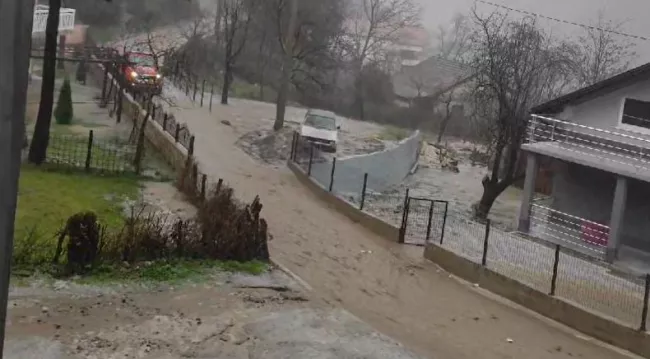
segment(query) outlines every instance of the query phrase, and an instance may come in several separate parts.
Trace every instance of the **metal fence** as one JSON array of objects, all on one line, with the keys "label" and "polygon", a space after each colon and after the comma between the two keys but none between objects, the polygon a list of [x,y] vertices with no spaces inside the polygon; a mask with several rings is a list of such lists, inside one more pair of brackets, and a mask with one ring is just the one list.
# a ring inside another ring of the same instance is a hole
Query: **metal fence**
[{"label": "metal fence", "polygon": [[136,155],[136,145],[134,145],[116,138],[112,139],[99,139],[94,137],[93,130],[89,130],[88,136],[51,134],[49,138],[49,143],[46,156],[46,163],[59,167],[78,169],[82,169],[89,172],[112,173],[135,173],[142,158]]},{"label": "metal fence", "polygon": [[445,220],[437,220],[434,215],[433,222],[445,223],[438,237],[431,237],[430,241],[460,256],[537,290],[573,303],[608,318],[612,318],[630,327],[645,331],[648,317],[648,294],[650,290],[650,275],[639,277],[626,274],[613,272],[604,264],[579,255],[570,247],[540,243],[532,240],[517,232],[507,232],[491,226],[491,222],[480,223],[448,210]]},{"label": "metal fence", "polygon": [[[339,160],[331,154],[321,151],[317,145],[301,138],[298,134],[294,133],[291,149],[290,160],[297,164],[307,175],[329,192],[365,212],[373,215],[399,228],[399,242],[407,244],[424,245],[427,239],[440,233],[444,224],[433,220],[434,214],[446,211],[448,204],[444,201],[440,201],[410,197],[407,188],[404,192],[396,191],[383,191],[395,185],[395,179],[391,177],[391,182],[386,182],[383,173],[386,169],[373,172],[364,172],[364,168],[357,167],[359,161],[355,160],[350,163],[346,160]],[[411,146],[420,139],[413,137],[404,142],[405,146]],[[413,160],[418,161],[415,152]],[[400,180],[407,176],[405,172]],[[369,168],[376,168],[373,163]],[[389,156],[388,151],[382,153]]]}]

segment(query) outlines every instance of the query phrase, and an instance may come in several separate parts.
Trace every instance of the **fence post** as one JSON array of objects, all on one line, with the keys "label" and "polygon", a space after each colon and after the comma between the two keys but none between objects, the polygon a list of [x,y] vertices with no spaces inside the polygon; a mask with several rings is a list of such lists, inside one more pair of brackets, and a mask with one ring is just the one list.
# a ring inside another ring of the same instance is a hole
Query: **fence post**
[{"label": "fence post", "polygon": [[406,228],[408,220],[409,212],[409,202],[410,204],[409,195],[409,188],[406,189],[404,204],[403,202],[403,207],[402,220],[400,228],[399,233],[398,243],[403,244],[405,241],[405,236]]},{"label": "fence post", "polygon": [[314,147],[312,143],[310,150],[310,155],[308,167],[308,176],[312,176],[311,175],[312,166],[313,158]]},{"label": "fence post", "polygon": [[192,135],[190,138],[189,148],[188,149],[188,153],[190,156],[193,155],[194,151],[194,147],[195,137]]},{"label": "fence post", "polygon": [[332,192],[334,180],[335,171],[337,159],[338,158],[334,157],[332,163],[332,165],[330,177],[329,192]]},{"label": "fence post", "polygon": [[293,162],[295,153],[296,141],[297,140],[296,137],[297,133],[298,132],[294,131],[292,137],[291,148],[290,153],[289,162]]},{"label": "fence post", "polygon": [[489,238],[491,223],[490,219],[487,219],[486,221],[484,242],[482,260],[482,266],[486,266],[487,260],[487,255],[489,244]]},{"label": "fence post", "polygon": [[442,226],[440,240],[440,245],[444,244],[443,243],[445,233],[447,217],[448,215],[448,210],[449,202],[445,201],[445,208]]},{"label": "fence post", "polygon": [[166,133],[167,129],[168,113],[164,113],[162,127],[163,127],[163,131],[165,131]]},{"label": "fence post", "polygon": [[151,117],[155,122],[156,118],[157,107],[154,103],[151,107]]},{"label": "fence post", "polygon": [[364,177],[362,189],[360,205],[360,210],[363,210],[364,208],[366,192],[367,187],[368,173],[364,173]]},{"label": "fence post", "polygon": [[206,197],[206,189],[207,175],[203,174],[202,176],[201,183],[201,197],[204,201]]},{"label": "fence post", "polygon": [[109,71],[108,65],[109,67],[108,63],[105,63],[104,66],[104,75],[103,79],[102,88],[101,99],[100,104],[103,104],[106,97],[106,88],[108,80],[108,69]]},{"label": "fence post", "polygon": [[191,177],[192,175],[193,192],[194,192],[193,195],[196,194],[197,189],[198,185],[198,166],[195,162],[192,167],[192,172]]},{"label": "fence post", "polygon": [[87,172],[91,170],[90,169],[92,154],[93,141],[94,135],[93,130],[90,130],[89,133],[88,143],[87,148],[87,152],[85,164],[85,169]]},{"label": "fence post", "polygon": [[427,230],[425,240],[425,245],[429,243],[430,235],[431,230],[433,213],[434,205],[437,202],[432,200],[430,204],[429,212],[428,215],[428,219]]},{"label": "fence post", "polygon": [[214,84],[212,84],[211,87],[210,93],[209,108],[210,113],[212,110],[213,95],[214,91]]},{"label": "fence post", "polygon": [[118,96],[118,103],[117,108],[116,121],[117,123],[121,123],[122,114],[123,108],[123,103],[124,91],[121,87]]},{"label": "fence post", "polygon": [[202,84],[201,93],[201,99],[200,106],[203,107],[204,103],[205,84],[206,80],[203,80]]},{"label": "fence post", "polygon": [[185,79],[186,81],[185,86],[186,84],[185,88],[185,92],[186,96],[189,96],[189,92],[190,86],[189,78],[187,76]]},{"label": "fence post", "polygon": [[198,89],[198,85],[196,81],[196,79],[195,78],[194,84],[192,100],[194,102],[196,101],[196,97]]},{"label": "fence post", "polygon": [[556,286],[558,274],[559,261],[561,248],[560,245],[556,245],[555,252],[553,268],[552,273],[551,283],[551,287],[549,295],[554,296],[556,292]]},{"label": "fence post", "polygon": [[219,178],[218,181],[216,188],[216,192],[219,193],[223,183],[223,179],[221,178]]},{"label": "fence post", "polygon": [[645,279],[644,304],[643,302],[643,305],[641,323],[640,327],[640,331],[646,331],[647,323],[648,308],[650,293],[650,274],[646,274]]},{"label": "fence post", "polygon": [[174,137],[176,143],[178,143],[179,139],[180,131],[180,127],[177,122],[176,125],[176,127]]}]

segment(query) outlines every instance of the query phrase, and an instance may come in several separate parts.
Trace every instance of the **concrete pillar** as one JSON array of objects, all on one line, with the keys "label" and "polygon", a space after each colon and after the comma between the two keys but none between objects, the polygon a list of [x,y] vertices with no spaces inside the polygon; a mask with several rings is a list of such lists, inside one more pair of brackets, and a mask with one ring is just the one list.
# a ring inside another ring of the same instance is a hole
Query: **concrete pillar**
[{"label": "concrete pillar", "polygon": [[522,195],[520,211],[518,221],[518,231],[524,233],[528,233],[530,229],[530,216],[533,198],[534,198],[536,181],[539,169],[539,155],[532,153],[528,153],[527,158],[525,178],[523,193]]},{"label": "concrete pillar", "polygon": [[625,177],[619,176],[617,178],[610,220],[610,226],[608,242],[606,254],[606,259],[610,264],[616,259],[620,248],[623,222],[627,198],[627,193],[628,181]]}]

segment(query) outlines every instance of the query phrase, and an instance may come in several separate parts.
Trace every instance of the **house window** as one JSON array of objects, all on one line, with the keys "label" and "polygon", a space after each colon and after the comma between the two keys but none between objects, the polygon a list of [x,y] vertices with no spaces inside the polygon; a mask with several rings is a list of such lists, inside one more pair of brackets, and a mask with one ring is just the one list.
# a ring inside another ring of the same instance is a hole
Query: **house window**
[{"label": "house window", "polygon": [[650,102],[633,99],[625,98],[621,123],[625,125],[640,127],[646,129],[650,129]]}]

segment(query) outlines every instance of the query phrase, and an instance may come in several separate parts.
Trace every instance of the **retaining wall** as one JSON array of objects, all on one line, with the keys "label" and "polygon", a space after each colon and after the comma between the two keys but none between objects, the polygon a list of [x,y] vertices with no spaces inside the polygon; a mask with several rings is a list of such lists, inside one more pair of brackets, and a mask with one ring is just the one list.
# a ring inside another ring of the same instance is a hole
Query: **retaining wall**
[{"label": "retaining wall", "polygon": [[546,294],[464,258],[434,244],[428,244],[425,249],[424,256],[440,266],[445,270],[461,278],[476,284],[485,289],[590,336],[605,342],[650,359],[650,338],[647,333],[632,329],[610,318],[606,318],[580,307],[576,304]]},{"label": "retaining wall", "polygon": [[[371,191],[380,192],[399,184],[408,176],[418,160],[420,149],[421,135],[419,131],[415,131],[410,137],[401,141],[394,147],[369,154],[351,156],[337,159],[334,177],[334,191],[341,193],[360,193],[363,182],[364,174],[369,173],[367,189]],[[322,185],[329,186],[331,173],[332,161],[324,158],[319,161],[313,161],[311,176]]]}]

